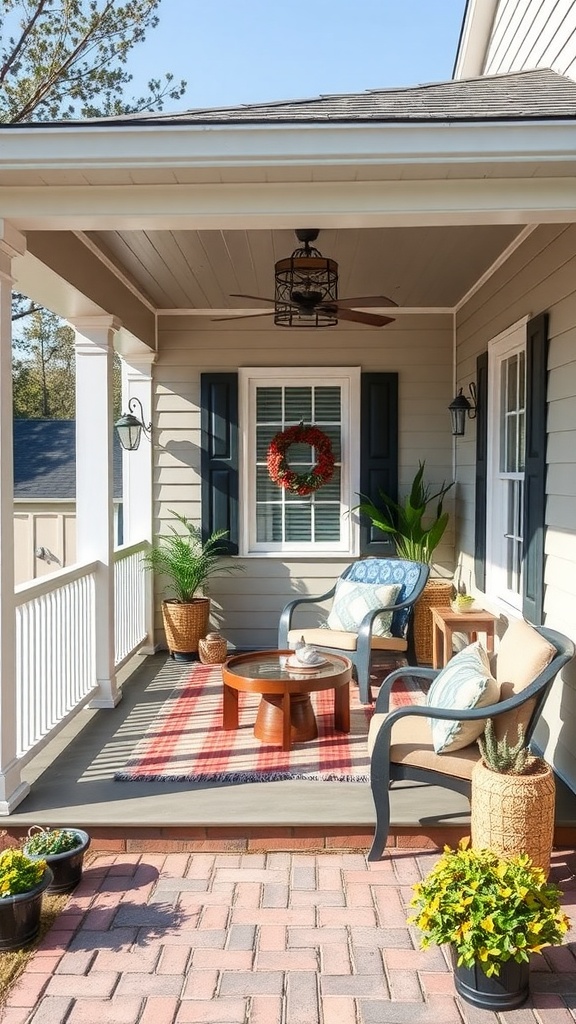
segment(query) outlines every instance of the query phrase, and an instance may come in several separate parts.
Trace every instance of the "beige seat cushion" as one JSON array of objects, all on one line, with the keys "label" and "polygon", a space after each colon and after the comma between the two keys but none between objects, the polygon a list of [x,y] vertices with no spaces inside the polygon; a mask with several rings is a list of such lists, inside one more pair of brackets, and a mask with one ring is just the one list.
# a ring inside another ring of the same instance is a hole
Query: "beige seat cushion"
[{"label": "beige seat cushion", "polygon": [[[477,743],[473,743],[452,753],[436,754],[434,750],[430,728],[425,718],[408,715],[403,717],[393,726],[390,759],[392,763],[410,765],[469,780],[474,766],[481,756]],[[376,736],[386,716],[385,714],[375,714],[370,723],[368,739],[368,748],[371,756]]]},{"label": "beige seat cushion", "polygon": [[[357,634],[352,632],[315,628],[308,629],[291,630],[288,635],[288,644],[291,648],[303,637],[306,643],[319,647],[329,647],[345,651],[357,651]],[[371,649],[378,650],[402,652],[407,651],[407,641],[401,638],[372,636]]]},{"label": "beige seat cushion", "polygon": [[[500,700],[504,700],[522,691],[545,669],[555,656],[556,650],[551,644],[538,634],[532,626],[523,620],[512,620],[509,625],[500,643],[496,660],[496,677],[500,687]],[[495,731],[498,738],[507,735],[512,742],[516,739],[519,727],[526,729],[533,711],[535,701],[530,700],[514,711],[506,712],[494,719]]]}]

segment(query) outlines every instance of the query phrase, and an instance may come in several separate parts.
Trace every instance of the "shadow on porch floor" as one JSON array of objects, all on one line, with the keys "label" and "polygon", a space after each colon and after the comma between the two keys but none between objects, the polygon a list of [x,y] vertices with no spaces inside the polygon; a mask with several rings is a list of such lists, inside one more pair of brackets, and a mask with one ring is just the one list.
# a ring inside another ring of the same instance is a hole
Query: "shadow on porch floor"
[{"label": "shadow on porch floor", "polygon": [[[206,849],[366,849],[370,844],[374,820],[370,787],[362,783],[288,781],[249,783],[115,782],[113,773],[122,768],[150,719],[151,705],[168,696],[182,672],[182,664],[174,663],[164,653],[133,660],[125,674],[122,702],[112,711],[84,711],[26,767],[22,775],[32,786],[30,794],[2,823],[11,838],[25,833],[31,824],[74,825],[90,830],[95,849],[185,849],[192,841]],[[427,847],[452,843],[468,831],[469,809],[466,798],[441,788],[409,783],[395,785],[392,795],[392,844],[400,846]],[[576,841],[576,796],[559,780],[557,802],[557,844],[568,845]],[[153,684],[162,669],[163,689]],[[377,675],[383,676],[391,667],[379,666]]]}]

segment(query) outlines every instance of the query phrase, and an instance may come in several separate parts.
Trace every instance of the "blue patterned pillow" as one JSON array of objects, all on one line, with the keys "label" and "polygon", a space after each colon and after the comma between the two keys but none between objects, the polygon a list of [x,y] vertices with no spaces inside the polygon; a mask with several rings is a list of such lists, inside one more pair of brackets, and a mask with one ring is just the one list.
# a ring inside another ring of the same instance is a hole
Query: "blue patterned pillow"
[{"label": "blue patterned pillow", "polygon": [[[500,689],[498,682],[492,676],[487,653],[480,642],[476,641],[454,656],[434,680],[428,693],[427,705],[441,708],[463,710],[479,708],[498,701]],[[434,749],[437,754],[452,752],[465,747],[474,742],[484,731],[486,719],[467,721],[428,719],[431,729]]]},{"label": "blue patterned pillow", "polygon": [[[382,607],[393,605],[402,585],[374,585],[340,579],[337,584],[332,607],[327,620],[328,629],[356,632],[367,613]],[[393,611],[376,617],[373,623],[372,635],[389,637]]]}]

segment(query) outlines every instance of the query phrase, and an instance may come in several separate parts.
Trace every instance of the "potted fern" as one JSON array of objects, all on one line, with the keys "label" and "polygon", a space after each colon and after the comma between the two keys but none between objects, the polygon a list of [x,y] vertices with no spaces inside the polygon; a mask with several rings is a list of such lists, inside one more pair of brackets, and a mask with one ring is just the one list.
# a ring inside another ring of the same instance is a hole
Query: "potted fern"
[{"label": "potted fern", "polygon": [[[360,494],[362,500],[355,509],[370,520],[373,526],[392,538],[398,557],[431,565],[433,554],[444,536],[449,520],[449,513],[443,509],[444,500],[448,492],[454,485],[453,481],[435,490],[424,481],[425,461],[421,461],[413,480],[409,492],[401,502],[397,502],[380,490],[380,501],[376,503]],[[452,581],[439,577],[430,577],[414,608],[414,631],[417,662],[422,663],[432,663],[432,620],[430,608],[434,606],[449,606],[452,592]]]},{"label": "potted fern", "polygon": [[90,844],[90,836],[84,831],[77,828],[43,828],[39,826],[31,826],[26,840],[23,845],[24,854],[34,860],[45,860],[54,875],[48,891],[52,893],[63,893],[72,891],[81,879],[84,855]]},{"label": "potted fern", "polygon": [[519,727],[516,743],[511,743],[506,735],[497,739],[493,721],[489,718],[484,733],[478,740],[482,757],[472,771],[471,798],[471,821],[472,843],[474,848],[489,848],[505,857],[520,852],[527,853],[534,864],[548,874],[553,843],[555,812],[555,784],[553,770],[543,759],[532,755],[525,742],[523,729]]},{"label": "potted fern", "polygon": [[39,935],[43,894],[52,881],[53,875],[45,860],[29,858],[18,848],[6,848],[0,852],[0,952],[19,949],[30,944]]},{"label": "potted fern", "polygon": [[211,576],[239,571],[241,566],[222,563],[227,554],[224,540],[228,531],[215,531],[203,542],[201,529],[182,514],[169,510],[177,523],[168,525],[169,534],[158,536],[152,548],[144,557],[144,564],[146,568],[167,579],[166,591],[171,590],[173,594],[162,602],[163,619],[168,649],[171,656],[179,660],[194,660],[197,656],[199,639],[206,637],[209,626],[210,600],[204,593],[204,587]]}]

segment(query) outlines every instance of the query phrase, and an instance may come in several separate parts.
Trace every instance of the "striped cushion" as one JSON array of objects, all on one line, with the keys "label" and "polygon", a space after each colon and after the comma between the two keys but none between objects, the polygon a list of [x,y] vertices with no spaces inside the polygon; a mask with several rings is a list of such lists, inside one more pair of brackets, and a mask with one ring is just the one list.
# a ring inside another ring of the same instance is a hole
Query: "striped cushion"
[{"label": "striped cushion", "polygon": [[[481,643],[477,641],[455,655],[435,679],[430,688],[427,700],[428,706],[447,709],[464,710],[478,708],[497,702],[499,698],[499,684],[492,676],[487,653]],[[465,747],[474,742],[484,731],[486,719],[463,721],[429,719],[434,749],[437,754],[452,752]]]},{"label": "striped cushion", "polygon": [[[356,632],[367,613],[394,604],[402,585],[382,585],[361,583],[340,579],[337,583],[332,607],[327,620],[328,629]],[[372,631],[374,636],[389,636],[393,612],[378,616],[374,621]]]}]

